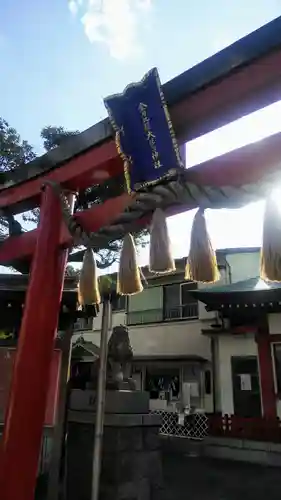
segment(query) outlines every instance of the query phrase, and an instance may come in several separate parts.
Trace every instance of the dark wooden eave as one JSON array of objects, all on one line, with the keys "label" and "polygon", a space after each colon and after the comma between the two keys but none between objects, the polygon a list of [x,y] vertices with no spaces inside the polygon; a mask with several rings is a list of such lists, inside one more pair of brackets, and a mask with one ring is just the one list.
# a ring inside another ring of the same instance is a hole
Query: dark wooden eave
[{"label": "dark wooden eave", "polygon": [[258,277],[242,281],[236,283],[223,286],[213,286],[204,289],[194,290],[190,292],[193,297],[205,304],[208,311],[239,308],[241,309],[250,308],[254,309],[258,307],[265,309],[266,308],[273,312],[280,309],[281,305],[281,283],[267,283]]},{"label": "dark wooden eave", "polygon": [[190,362],[194,363],[203,364],[209,361],[205,358],[201,356],[194,354],[187,354],[185,355],[135,355],[133,359],[134,362],[144,363],[157,362]]},{"label": "dark wooden eave", "polygon": [[[29,280],[29,275],[9,274],[0,274],[0,290],[6,290],[4,291],[11,290],[13,291],[18,290],[26,290]],[[75,277],[67,276],[64,282],[64,291],[75,292],[77,289],[77,280]]]},{"label": "dark wooden eave", "polygon": [[[0,274],[0,311],[2,314],[7,310],[24,306],[23,305],[25,300],[25,295],[28,285],[29,277],[28,275],[12,274]],[[62,298],[62,309],[65,305],[69,311],[76,311],[77,305],[77,283],[75,278],[70,277],[66,277],[64,287]],[[1,322],[1,316],[0,318],[0,324]]]}]

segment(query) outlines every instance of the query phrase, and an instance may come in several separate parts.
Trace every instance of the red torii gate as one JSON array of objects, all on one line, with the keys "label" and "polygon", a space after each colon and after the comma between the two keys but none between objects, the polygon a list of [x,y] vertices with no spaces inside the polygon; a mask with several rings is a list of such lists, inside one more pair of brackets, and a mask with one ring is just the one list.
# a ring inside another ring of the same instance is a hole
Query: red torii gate
[{"label": "red torii gate", "polygon": [[[38,229],[6,240],[0,245],[0,264],[18,266],[20,261],[32,262],[32,270],[25,305],[10,397],[1,449],[0,490],[2,500],[33,500],[40,449],[51,359],[65,269],[71,238],[63,224],[59,199],[46,181],[56,181],[64,190],[77,191],[122,173],[123,165],[117,153],[108,122],[105,120],[84,132],[61,147],[34,161],[20,172],[11,174],[8,181],[0,191],[0,209],[8,207],[11,212],[16,214],[40,205],[41,215]],[[281,17],[272,22],[169,82],[163,88],[178,139],[182,143],[204,134],[240,117],[281,99]],[[206,184],[210,178],[211,185],[254,183],[263,171],[275,171],[280,160],[281,146],[281,133],[254,144],[249,145],[190,169],[186,174],[191,183]],[[97,232],[103,227],[112,225],[134,200],[128,194],[124,194],[76,215],[82,226],[89,231]],[[167,206],[167,213],[177,213],[195,206]],[[138,220],[139,225],[147,224],[149,217],[148,213]]]}]

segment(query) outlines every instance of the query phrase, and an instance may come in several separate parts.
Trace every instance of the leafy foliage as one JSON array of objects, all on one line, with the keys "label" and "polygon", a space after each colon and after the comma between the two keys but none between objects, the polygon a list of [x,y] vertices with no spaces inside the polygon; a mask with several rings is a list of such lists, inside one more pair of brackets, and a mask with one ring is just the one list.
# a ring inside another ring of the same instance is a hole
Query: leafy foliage
[{"label": "leafy foliage", "polygon": [[[0,117],[0,183],[1,181],[1,173],[14,170],[21,168],[37,157],[33,148],[27,141],[21,139],[17,131],[8,124],[4,119]],[[111,179],[103,184],[93,186],[78,194],[75,210],[84,210],[96,203],[101,203],[111,197],[117,196],[124,191],[124,180],[122,175],[119,179]],[[41,136],[45,150],[49,151],[59,146],[66,140],[78,134],[80,131],[67,131],[63,127],[47,126],[42,129],[40,136]],[[122,242],[117,241],[109,243],[107,248],[99,251],[97,257],[97,264],[99,268],[105,269],[118,260]],[[39,208],[22,215],[23,220],[37,224],[39,216]],[[135,241],[138,246],[144,247],[147,242],[147,231],[142,231],[135,235]],[[6,218],[0,217],[0,235],[7,233],[8,223]],[[68,266],[68,273],[73,276],[76,271],[72,266]]]},{"label": "leafy foliage", "polygon": [[52,149],[61,145],[67,138],[78,135],[80,131],[67,131],[62,127],[47,126],[42,129],[42,130],[40,135],[43,140],[43,144],[46,151],[50,151]]},{"label": "leafy foliage", "polygon": [[0,172],[10,171],[14,170],[33,160],[36,156],[31,145],[27,141],[21,140],[20,136],[14,128],[10,127],[8,123],[4,119],[0,117]]}]

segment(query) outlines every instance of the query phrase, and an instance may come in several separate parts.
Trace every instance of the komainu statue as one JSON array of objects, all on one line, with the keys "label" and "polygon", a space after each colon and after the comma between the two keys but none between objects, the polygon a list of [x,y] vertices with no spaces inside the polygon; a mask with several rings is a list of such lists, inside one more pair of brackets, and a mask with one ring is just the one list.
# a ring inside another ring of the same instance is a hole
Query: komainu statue
[{"label": "komainu statue", "polygon": [[131,365],[133,357],[133,351],[130,342],[128,328],[124,324],[113,328],[112,334],[109,340],[108,345],[107,389],[124,390],[134,390],[136,389],[134,380],[131,377]]}]

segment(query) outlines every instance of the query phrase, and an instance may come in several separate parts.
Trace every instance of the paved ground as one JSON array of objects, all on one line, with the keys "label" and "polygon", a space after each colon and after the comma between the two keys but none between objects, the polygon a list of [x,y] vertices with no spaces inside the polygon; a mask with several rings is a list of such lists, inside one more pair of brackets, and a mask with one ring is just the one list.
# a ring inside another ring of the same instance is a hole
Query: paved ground
[{"label": "paved ground", "polygon": [[[276,500],[280,500],[281,496],[281,469],[220,460],[197,457],[192,458],[181,454],[166,453],[164,455],[163,462],[165,481],[165,491],[160,491],[157,500]],[[46,500],[46,485],[44,480],[37,491],[36,500]]]},{"label": "paved ground", "polygon": [[164,455],[165,493],[159,494],[159,500],[275,500],[280,500],[281,494],[281,469],[220,460],[215,459],[193,458],[176,454]]}]

